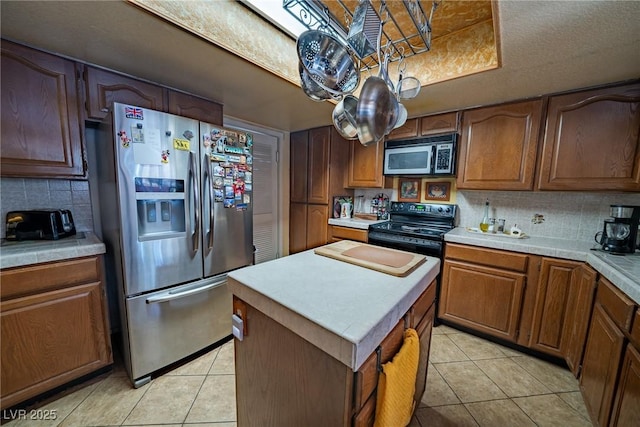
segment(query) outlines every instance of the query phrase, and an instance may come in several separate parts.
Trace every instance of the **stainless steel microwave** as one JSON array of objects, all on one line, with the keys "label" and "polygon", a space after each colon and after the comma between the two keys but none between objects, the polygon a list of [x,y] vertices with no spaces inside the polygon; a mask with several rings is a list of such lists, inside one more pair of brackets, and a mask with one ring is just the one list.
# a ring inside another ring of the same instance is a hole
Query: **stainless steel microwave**
[{"label": "stainless steel microwave", "polygon": [[406,140],[394,140],[385,142],[383,174],[388,175],[440,175],[455,176],[456,166],[457,133]]}]

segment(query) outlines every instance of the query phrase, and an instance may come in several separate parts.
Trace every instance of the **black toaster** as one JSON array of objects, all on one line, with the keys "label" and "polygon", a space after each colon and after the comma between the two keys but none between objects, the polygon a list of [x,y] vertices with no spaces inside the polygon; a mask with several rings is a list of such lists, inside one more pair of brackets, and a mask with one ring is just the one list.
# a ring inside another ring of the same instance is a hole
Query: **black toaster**
[{"label": "black toaster", "polygon": [[15,211],[8,212],[6,218],[6,240],[55,240],[70,236],[75,235],[76,231],[71,212],[68,210],[60,209],[58,210],[37,210]]}]

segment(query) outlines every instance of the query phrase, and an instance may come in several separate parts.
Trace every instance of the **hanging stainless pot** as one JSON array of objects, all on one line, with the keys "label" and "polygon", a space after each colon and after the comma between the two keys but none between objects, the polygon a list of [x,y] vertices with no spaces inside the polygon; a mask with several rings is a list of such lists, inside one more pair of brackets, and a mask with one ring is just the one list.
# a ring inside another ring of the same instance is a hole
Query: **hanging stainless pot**
[{"label": "hanging stainless pot", "polygon": [[302,33],[297,40],[297,53],[301,64],[310,77],[322,88],[335,95],[344,95],[353,92],[358,86],[360,82],[360,74],[355,57],[337,38],[325,32],[317,30],[309,30]]},{"label": "hanging stainless pot", "polygon": [[352,140],[358,139],[358,132],[356,122],[356,112],[358,100],[355,96],[347,95],[334,108],[332,116],[334,126],[345,139]]},{"label": "hanging stainless pot", "polygon": [[357,105],[356,114],[356,122],[359,142],[365,146],[376,143],[384,138],[393,117],[397,118],[398,110],[398,103],[394,95],[390,92],[386,82],[382,78],[372,76],[367,79],[363,85]]},{"label": "hanging stainless pot", "polygon": [[398,102],[399,110],[399,112],[397,120],[393,128],[394,129],[398,128],[404,125],[406,122],[408,115],[406,108],[402,103]]}]

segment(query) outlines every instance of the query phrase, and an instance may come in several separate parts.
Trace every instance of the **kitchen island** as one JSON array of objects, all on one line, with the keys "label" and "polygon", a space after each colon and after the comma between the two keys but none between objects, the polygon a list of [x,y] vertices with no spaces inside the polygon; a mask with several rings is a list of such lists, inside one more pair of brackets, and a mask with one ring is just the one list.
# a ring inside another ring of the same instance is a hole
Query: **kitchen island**
[{"label": "kitchen island", "polygon": [[234,297],[234,313],[242,318],[243,340],[235,339],[237,409],[239,426],[257,425],[372,425],[375,409],[375,390],[379,364],[391,360],[402,344],[402,334],[406,326],[416,329],[420,337],[421,352],[415,400],[419,400],[424,390],[429,346],[434,310],[435,280],[440,268],[440,259],[429,257],[406,277],[399,277],[322,256],[310,250],[304,252],[235,271],[228,275],[228,286]]}]

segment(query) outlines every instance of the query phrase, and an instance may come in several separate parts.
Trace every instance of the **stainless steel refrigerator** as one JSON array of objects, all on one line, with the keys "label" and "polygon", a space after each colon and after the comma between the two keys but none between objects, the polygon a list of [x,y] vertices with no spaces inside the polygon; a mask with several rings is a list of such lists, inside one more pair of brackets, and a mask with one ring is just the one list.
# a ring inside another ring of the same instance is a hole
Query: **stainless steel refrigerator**
[{"label": "stainless steel refrigerator", "polygon": [[124,361],[134,386],[139,387],[150,380],[150,374],[231,335],[232,300],[226,286],[226,272],[251,264],[253,260],[252,221],[252,135],[190,119],[134,106],[114,103],[111,116],[100,128],[96,150],[102,236],[107,246],[107,277],[118,289]]}]

